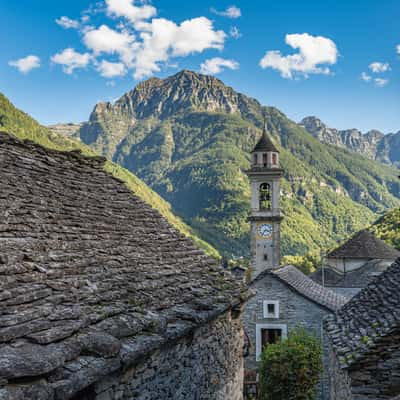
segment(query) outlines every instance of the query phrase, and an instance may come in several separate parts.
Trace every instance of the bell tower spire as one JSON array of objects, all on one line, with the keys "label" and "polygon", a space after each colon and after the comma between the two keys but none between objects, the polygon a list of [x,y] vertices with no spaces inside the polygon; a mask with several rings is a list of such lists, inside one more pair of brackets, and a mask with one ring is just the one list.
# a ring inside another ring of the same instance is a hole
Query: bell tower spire
[{"label": "bell tower spire", "polygon": [[251,153],[251,168],[246,171],[250,181],[251,187],[251,208],[249,220],[251,225],[251,257],[252,279],[264,270],[278,268],[280,264],[280,226],[282,218],[279,207],[280,187],[280,182],[283,172],[279,164],[279,152],[269,137],[267,133],[265,117],[264,116],[263,130],[260,138]]}]

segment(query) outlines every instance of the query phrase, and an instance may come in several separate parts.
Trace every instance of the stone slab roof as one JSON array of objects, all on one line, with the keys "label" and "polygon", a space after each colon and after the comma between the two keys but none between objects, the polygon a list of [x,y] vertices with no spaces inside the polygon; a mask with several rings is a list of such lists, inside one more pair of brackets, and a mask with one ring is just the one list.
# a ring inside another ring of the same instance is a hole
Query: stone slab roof
[{"label": "stone slab roof", "polygon": [[347,299],[339,294],[338,294],[327,288],[322,286],[315,282],[295,267],[291,265],[289,265],[277,269],[263,272],[254,279],[257,280],[261,279],[266,274],[270,274],[277,278],[292,289],[304,297],[331,311],[336,311],[346,303]]},{"label": "stone slab roof", "polygon": [[[387,269],[387,266],[383,266],[380,260],[370,260],[361,267],[355,270],[344,273],[342,273],[329,266],[324,267],[324,282],[325,286],[348,288],[364,288],[378,276]],[[322,285],[322,269],[318,269],[317,271],[310,275],[310,278]]]},{"label": "stone slab roof", "polygon": [[390,246],[370,232],[366,230],[361,230],[345,243],[331,252],[327,257],[332,258],[358,258],[381,259],[392,259],[394,260],[400,256],[400,252]]},{"label": "stone slab roof", "polygon": [[385,337],[396,331],[400,331],[400,259],[399,259],[355,296],[335,314],[328,316],[324,322],[325,328],[342,368],[346,368],[359,360],[374,347]]},{"label": "stone slab roof", "polygon": [[0,398],[25,399],[69,399],[78,391],[114,371],[132,364],[149,352],[192,331],[197,326],[203,324],[240,303],[246,294],[230,274],[223,272],[217,263],[176,230],[156,211],[127,189],[124,184],[103,171],[104,157],[87,158],[76,152],[58,152],[0,133]]},{"label": "stone slab roof", "polygon": [[252,152],[257,152],[261,151],[268,152],[278,152],[277,148],[275,146],[267,134],[264,127],[263,132],[259,140],[256,144]]}]

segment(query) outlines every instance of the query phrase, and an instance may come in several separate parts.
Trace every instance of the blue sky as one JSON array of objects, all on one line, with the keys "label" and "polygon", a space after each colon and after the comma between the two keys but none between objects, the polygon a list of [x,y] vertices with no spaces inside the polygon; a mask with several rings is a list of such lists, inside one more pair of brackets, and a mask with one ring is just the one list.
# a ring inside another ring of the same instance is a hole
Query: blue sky
[{"label": "blue sky", "polygon": [[136,0],[106,0],[101,2],[82,0],[21,0],[17,2],[3,1],[0,5],[0,26],[2,41],[0,51],[0,90],[18,106],[44,124],[87,120],[95,102],[114,101],[140,81],[151,76],[166,77],[184,68],[212,73],[237,90],[258,99],[263,104],[276,106],[297,122],[306,115],[317,115],[330,126],[342,129],[355,127],[364,131],[374,128],[387,132],[400,131],[400,31],[398,21],[400,6],[399,0],[351,0],[211,1],[186,2],[171,0],[155,0],[146,3]]}]

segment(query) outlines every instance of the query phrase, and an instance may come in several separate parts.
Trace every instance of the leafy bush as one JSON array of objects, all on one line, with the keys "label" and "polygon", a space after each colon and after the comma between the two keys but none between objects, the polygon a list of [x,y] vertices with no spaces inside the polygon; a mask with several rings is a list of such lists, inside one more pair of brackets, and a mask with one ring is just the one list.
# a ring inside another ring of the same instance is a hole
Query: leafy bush
[{"label": "leafy bush", "polygon": [[316,398],[316,386],[319,381],[322,370],[322,350],[320,341],[313,335],[305,331],[303,328],[299,327],[290,332],[287,339],[275,344],[268,345],[263,351],[259,368],[260,382],[260,400],[311,400]]}]

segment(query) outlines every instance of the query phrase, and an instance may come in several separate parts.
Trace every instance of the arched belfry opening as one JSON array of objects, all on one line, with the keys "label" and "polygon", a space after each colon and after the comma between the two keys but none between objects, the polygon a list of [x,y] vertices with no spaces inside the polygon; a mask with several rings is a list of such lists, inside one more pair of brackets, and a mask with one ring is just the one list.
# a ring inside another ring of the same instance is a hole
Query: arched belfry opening
[{"label": "arched belfry opening", "polygon": [[271,208],[271,187],[269,183],[263,183],[260,185],[259,192],[259,206],[260,210],[270,210]]}]

